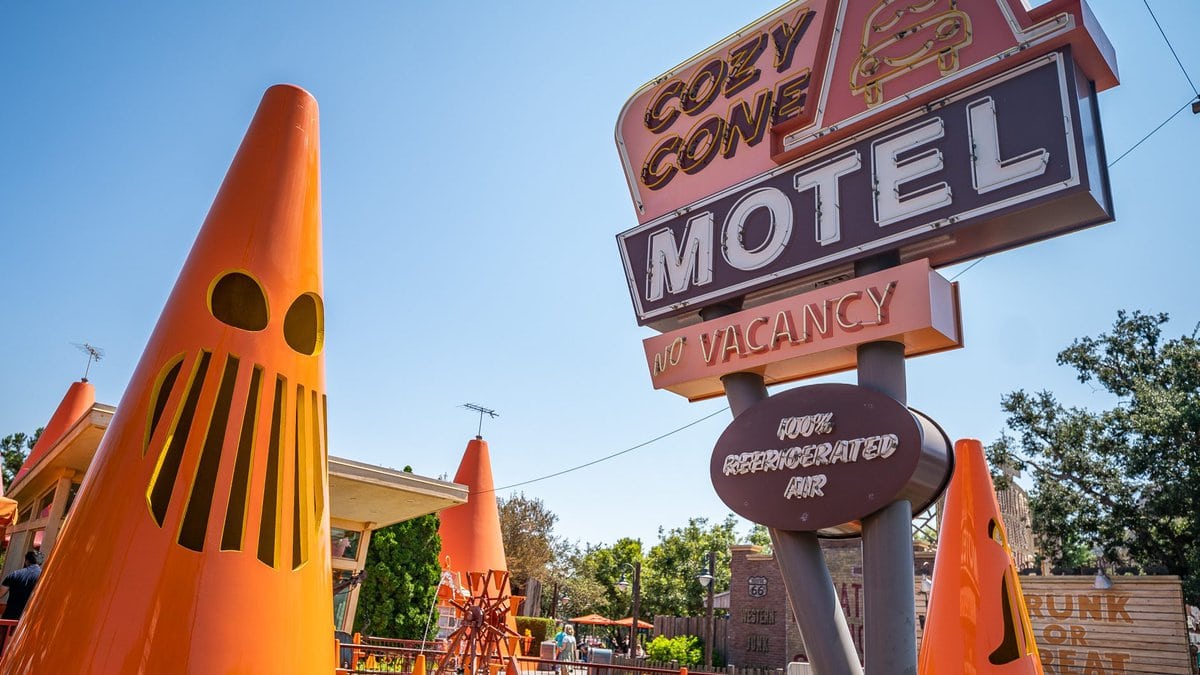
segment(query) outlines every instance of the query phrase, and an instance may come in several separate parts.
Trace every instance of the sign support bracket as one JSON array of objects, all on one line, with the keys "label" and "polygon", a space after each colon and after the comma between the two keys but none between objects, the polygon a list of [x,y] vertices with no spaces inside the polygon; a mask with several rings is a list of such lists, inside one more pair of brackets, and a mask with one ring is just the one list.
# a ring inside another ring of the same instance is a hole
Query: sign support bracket
[{"label": "sign support bracket", "polygon": [[[807,655],[815,670],[823,675],[863,675],[844,614],[816,535],[810,532],[796,532],[769,528],[775,558],[779,567],[789,602],[800,629]],[[723,376],[721,380],[734,417],[768,396],[764,378],[757,373],[739,372]],[[737,312],[740,307],[728,303],[704,308],[699,312],[704,321]]]},{"label": "sign support bracket", "polygon": [[[891,674],[916,675],[917,669],[915,602],[913,576],[912,506],[908,500],[898,500],[863,518],[862,547],[864,562],[864,663],[875,665],[868,670],[873,675]],[[882,341],[860,345],[857,349],[858,363],[858,384],[889,396],[907,406],[905,358],[903,343]],[[855,262],[855,277],[900,265],[899,251],[893,251]]]}]

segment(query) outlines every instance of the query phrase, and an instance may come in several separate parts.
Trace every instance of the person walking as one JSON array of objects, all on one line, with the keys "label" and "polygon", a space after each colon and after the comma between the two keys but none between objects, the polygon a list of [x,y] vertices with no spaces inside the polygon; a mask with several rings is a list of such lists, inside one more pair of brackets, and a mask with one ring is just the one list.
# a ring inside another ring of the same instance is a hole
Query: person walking
[{"label": "person walking", "polygon": [[25,566],[7,575],[0,583],[7,591],[7,604],[1,618],[6,619],[20,619],[40,577],[41,571],[41,553],[32,549],[25,554]]},{"label": "person walking", "polygon": [[[557,660],[571,662],[577,660],[576,647],[576,641],[573,627],[569,624],[564,627],[562,640],[558,650]],[[571,666],[565,664],[560,666],[560,675],[571,675]]]}]

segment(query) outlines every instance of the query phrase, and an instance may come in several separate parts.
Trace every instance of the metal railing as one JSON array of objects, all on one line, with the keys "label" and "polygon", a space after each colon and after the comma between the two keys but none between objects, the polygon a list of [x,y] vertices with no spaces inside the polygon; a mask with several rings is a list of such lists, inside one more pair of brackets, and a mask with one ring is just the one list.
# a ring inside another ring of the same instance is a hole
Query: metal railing
[{"label": "metal railing", "polygon": [[[376,673],[404,673],[408,675],[433,675],[446,652],[438,649],[420,648],[420,642],[358,636],[356,642],[339,644],[339,660],[349,673],[366,675]],[[630,660],[623,657],[616,657],[613,663],[550,660],[529,656],[518,656],[515,661],[522,675],[643,675],[688,675],[688,669],[672,663],[649,662],[643,659]],[[508,662],[492,658],[479,672],[465,675],[495,675],[507,673]],[[450,672],[457,672],[457,664],[452,660],[449,667]],[[413,672],[423,660],[423,672]],[[697,670],[691,675],[701,675]]]}]

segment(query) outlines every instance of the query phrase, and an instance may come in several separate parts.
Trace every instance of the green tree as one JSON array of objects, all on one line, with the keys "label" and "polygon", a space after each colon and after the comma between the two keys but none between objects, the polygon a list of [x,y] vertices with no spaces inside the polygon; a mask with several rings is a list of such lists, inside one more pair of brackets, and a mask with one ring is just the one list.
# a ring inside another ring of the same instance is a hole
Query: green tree
[{"label": "green tree", "polygon": [[[630,615],[632,608],[632,574],[633,564],[644,560],[640,539],[623,538],[611,545],[590,545],[581,550],[573,549],[567,554],[561,576],[558,580],[560,589],[569,599],[568,604],[569,614],[575,616],[594,613],[610,618],[622,618]],[[624,579],[627,588],[622,589],[619,582]],[[641,617],[647,616],[644,610],[638,610]],[[643,570],[643,584],[646,575]]]},{"label": "green tree", "polygon": [[1120,311],[1110,333],[1078,339],[1057,355],[1058,364],[1073,367],[1081,383],[1096,383],[1115,398],[1113,407],[1098,412],[1062,405],[1050,391],[1031,394],[1019,390],[1002,398],[1010,430],[988,449],[993,465],[1008,463],[1031,474],[1030,503],[1034,532],[1042,551],[1056,564],[1072,565],[1090,561],[1092,548],[1102,549],[1107,560],[1130,560],[1145,566],[1161,566],[1184,579],[1185,596],[1191,604],[1200,601],[1200,343],[1195,330],[1176,339],[1164,339],[1161,331],[1169,316]]},{"label": "green tree", "polygon": [[691,518],[686,526],[668,531],[659,530],[660,541],[648,553],[642,576],[642,616],[665,615],[698,616],[705,610],[706,592],[696,580],[696,576],[706,567],[708,551],[716,552],[716,569],[714,573],[714,592],[723,592],[729,588],[730,547],[738,542],[735,531],[737,520],[731,513],[724,521],[710,526],[706,518]]},{"label": "green tree", "polygon": [[755,523],[747,537],[747,543],[762,547],[765,553],[769,553],[773,550],[773,546],[769,532],[766,526],[762,524]]},{"label": "green tree", "polygon": [[513,591],[518,594],[524,594],[529,579],[545,580],[552,577],[552,568],[557,560],[563,544],[554,534],[553,529],[558,517],[539,499],[526,497],[523,492],[506,498],[498,498],[500,528]]},{"label": "green tree", "polygon": [[[435,513],[376,530],[372,535],[367,554],[366,576],[359,593],[358,607],[355,619],[355,630],[373,636],[406,639],[422,639],[429,623],[441,575],[441,569],[437,559],[442,544],[438,532],[439,520]],[[405,471],[411,472],[411,467],[405,467]]]},{"label": "green tree", "polygon": [[44,430],[44,427],[36,430],[31,436],[20,432],[8,435],[0,439],[0,457],[3,463],[1,473],[5,487],[9,486],[27,457],[29,452],[34,446]]}]

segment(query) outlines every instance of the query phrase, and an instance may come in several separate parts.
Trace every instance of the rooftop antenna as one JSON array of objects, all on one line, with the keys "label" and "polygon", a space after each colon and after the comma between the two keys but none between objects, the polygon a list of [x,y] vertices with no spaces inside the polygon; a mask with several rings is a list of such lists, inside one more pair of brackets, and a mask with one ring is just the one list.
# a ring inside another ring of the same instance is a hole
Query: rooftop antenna
[{"label": "rooftop antenna", "polygon": [[479,425],[476,438],[482,439],[482,419],[485,414],[493,418],[500,416],[495,410],[486,408],[472,403],[467,403],[460,406],[469,410],[475,411],[479,413]]},{"label": "rooftop antenna", "polygon": [[88,355],[88,361],[82,381],[87,382],[87,376],[90,371],[90,365],[94,362],[100,361],[105,354],[102,349],[87,343],[71,343],[78,349]]}]

